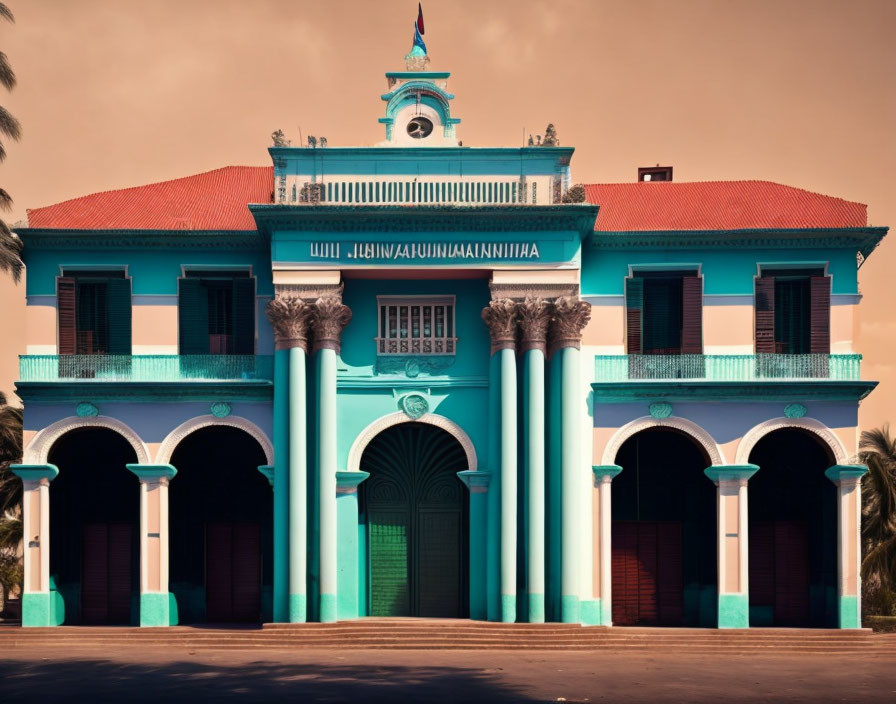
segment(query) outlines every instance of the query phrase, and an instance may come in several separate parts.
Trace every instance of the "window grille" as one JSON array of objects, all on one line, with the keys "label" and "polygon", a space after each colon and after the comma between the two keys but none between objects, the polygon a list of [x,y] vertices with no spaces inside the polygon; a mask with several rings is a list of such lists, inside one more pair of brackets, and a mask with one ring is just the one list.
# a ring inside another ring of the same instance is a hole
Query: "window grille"
[{"label": "window grille", "polygon": [[455,301],[454,296],[434,297],[403,297],[379,296],[378,301],[378,335],[376,339],[378,355],[454,355],[456,350]]}]

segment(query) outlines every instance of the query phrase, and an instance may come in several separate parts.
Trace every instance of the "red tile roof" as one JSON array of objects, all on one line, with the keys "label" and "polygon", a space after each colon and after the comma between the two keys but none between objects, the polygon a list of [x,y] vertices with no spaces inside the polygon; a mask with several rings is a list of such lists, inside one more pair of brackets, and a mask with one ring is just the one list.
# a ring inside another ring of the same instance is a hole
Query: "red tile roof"
[{"label": "red tile roof", "polygon": [[865,227],[867,223],[866,205],[766,181],[729,181],[725,182],[644,182],[585,185],[587,201],[601,206],[595,229],[602,231],[712,230]]},{"label": "red tile roof", "polygon": [[246,206],[250,203],[270,203],[273,190],[273,167],[230,166],[187,177],[141,186],[92,194],[46,207],[28,210],[28,226],[32,228],[65,229],[247,230],[256,230],[255,220]]}]

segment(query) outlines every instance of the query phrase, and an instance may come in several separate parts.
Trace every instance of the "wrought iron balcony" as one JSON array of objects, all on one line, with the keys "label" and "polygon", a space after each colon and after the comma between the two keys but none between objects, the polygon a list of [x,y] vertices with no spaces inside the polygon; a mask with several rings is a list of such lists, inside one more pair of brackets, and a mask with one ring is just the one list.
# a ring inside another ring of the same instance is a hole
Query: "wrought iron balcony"
[{"label": "wrought iron balcony", "polygon": [[720,381],[805,380],[810,379],[848,381],[860,380],[860,363],[862,356],[858,354],[793,354],[705,355],[690,354],[684,355],[595,355],[595,382],[639,381],[684,379],[699,381]]},{"label": "wrought iron balcony", "polygon": [[273,379],[273,357],[268,355],[47,355],[21,355],[20,360],[19,382],[185,382],[208,381],[268,381]]}]

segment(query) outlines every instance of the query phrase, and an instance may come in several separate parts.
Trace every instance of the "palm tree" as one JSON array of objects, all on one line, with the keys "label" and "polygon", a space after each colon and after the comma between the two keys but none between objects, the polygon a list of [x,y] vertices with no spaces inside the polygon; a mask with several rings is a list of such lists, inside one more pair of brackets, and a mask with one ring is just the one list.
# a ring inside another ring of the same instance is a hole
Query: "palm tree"
[{"label": "palm tree", "polygon": [[859,458],[869,469],[862,485],[863,520],[862,525],[863,551],[862,574],[869,611],[890,615],[896,604],[896,439],[891,436],[889,426],[885,424],[883,428],[861,432]]},{"label": "palm tree", "polygon": [[[22,244],[21,240],[13,234],[5,222],[0,219],[0,271],[10,273],[15,281],[19,281],[23,268],[23,263],[21,258]],[[21,126],[18,120],[7,110],[0,105],[0,135],[16,141],[21,138]],[[0,51],[0,83],[8,90],[12,90],[16,85],[16,76],[9,63],[6,54]],[[0,210],[10,211],[12,205],[12,198],[5,189],[0,188]],[[14,23],[15,19],[12,13],[4,3],[0,3],[0,18]],[[0,161],[4,160],[6,156],[5,146],[0,141]]]},{"label": "palm tree", "polygon": [[7,405],[5,396],[0,391],[0,522],[9,511],[17,515],[21,502],[22,485],[20,479],[9,471],[9,465],[21,462],[23,446],[22,430],[23,426],[23,412],[21,408],[17,408]]}]

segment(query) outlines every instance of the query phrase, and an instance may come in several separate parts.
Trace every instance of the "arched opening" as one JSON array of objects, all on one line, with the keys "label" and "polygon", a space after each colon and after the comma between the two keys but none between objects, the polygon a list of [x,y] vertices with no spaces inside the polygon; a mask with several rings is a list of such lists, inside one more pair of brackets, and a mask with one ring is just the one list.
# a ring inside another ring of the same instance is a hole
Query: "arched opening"
[{"label": "arched opening", "polygon": [[717,622],[717,564],[716,489],[703,471],[711,463],[705,449],[681,431],[662,428],[651,428],[636,433],[622,444],[615,461],[624,469],[612,482],[612,618],[615,625],[715,626]]},{"label": "arched opening", "polygon": [[764,435],[751,450],[749,461],[760,468],[748,483],[749,511],[749,576],[750,622],[752,626],[772,625],[834,627],[837,622],[837,490],[823,473],[835,462],[832,450],[814,434],[803,429],[785,428]]},{"label": "arched opening", "polygon": [[367,613],[372,616],[465,617],[468,613],[468,496],[455,472],[467,469],[466,454],[458,440],[445,430],[424,423],[405,423],[385,429],[369,443],[362,454],[360,468],[371,475],[361,486],[360,521],[366,529],[368,590]]},{"label": "arched opening", "polygon": [[271,621],[273,555],[272,492],[269,483],[256,469],[266,463],[264,451],[255,438],[241,429],[220,425],[200,428],[183,439],[174,450],[170,462],[178,471],[169,488],[170,514],[170,588],[177,601],[178,619],[181,623],[211,622],[216,623]]},{"label": "arched opening", "polygon": [[50,448],[47,461],[59,467],[59,475],[50,485],[50,568],[52,583],[64,602],[65,624],[133,624],[138,622],[139,596],[139,481],[125,466],[137,462],[136,452],[127,440],[114,430],[100,427],[83,427],[65,433]]}]

